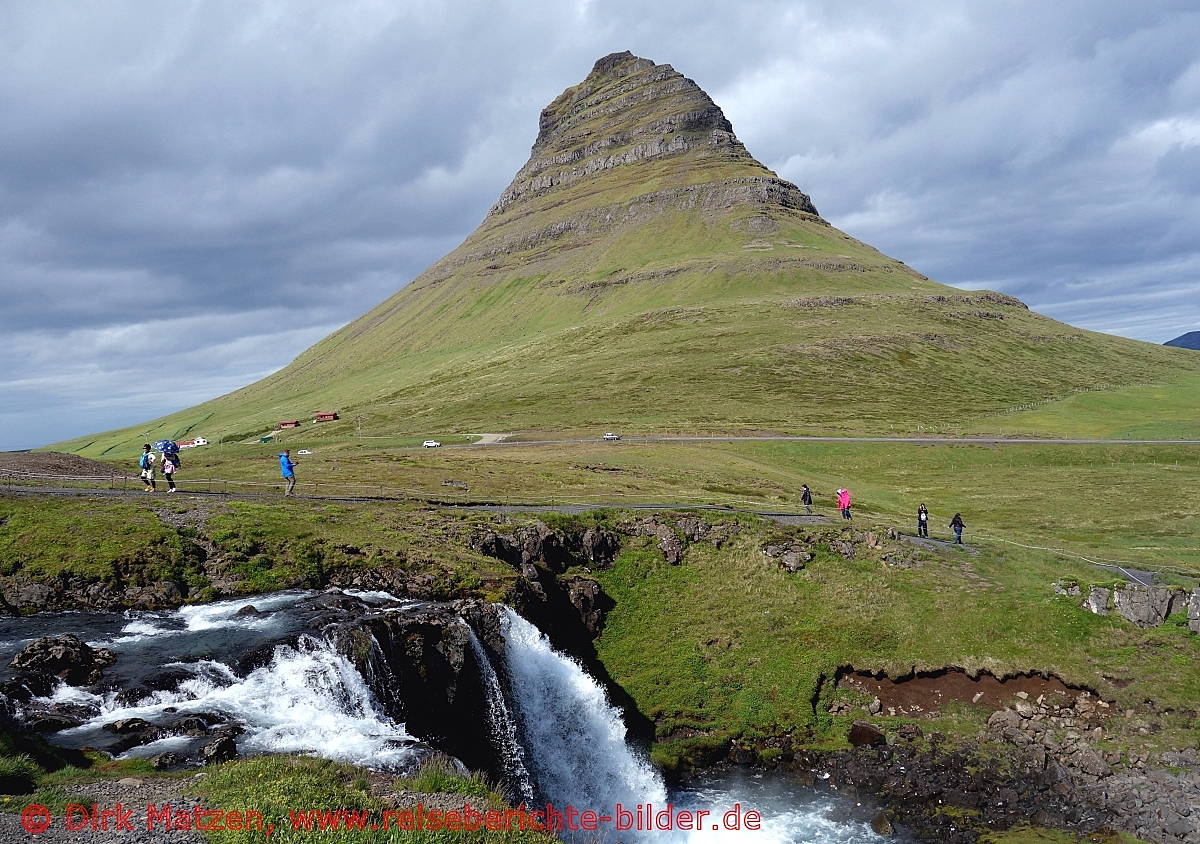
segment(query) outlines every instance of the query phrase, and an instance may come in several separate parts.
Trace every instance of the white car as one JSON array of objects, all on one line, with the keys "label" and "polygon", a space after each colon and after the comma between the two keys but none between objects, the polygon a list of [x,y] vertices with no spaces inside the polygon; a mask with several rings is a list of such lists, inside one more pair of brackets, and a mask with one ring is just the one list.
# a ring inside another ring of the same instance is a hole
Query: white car
[{"label": "white car", "polygon": [[604,434],[602,438],[605,441],[617,441],[621,439],[620,435],[613,433],[609,432]]},{"label": "white car", "polygon": [[310,455],[314,453],[310,450],[306,449],[302,449],[297,452],[298,455]]},{"label": "white car", "polygon": [[427,440],[423,442],[423,448],[434,448],[441,447],[441,442],[434,440]]}]

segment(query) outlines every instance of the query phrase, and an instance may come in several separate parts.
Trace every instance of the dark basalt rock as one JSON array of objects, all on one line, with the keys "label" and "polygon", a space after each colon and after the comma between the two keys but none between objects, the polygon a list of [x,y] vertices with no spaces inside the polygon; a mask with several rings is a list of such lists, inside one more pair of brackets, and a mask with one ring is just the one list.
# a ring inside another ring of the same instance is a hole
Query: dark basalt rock
[{"label": "dark basalt rock", "polygon": [[620,552],[621,543],[618,535],[603,528],[590,528],[581,532],[554,531],[540,521],[520,529],[511,537],[492,531],[474,537],[469,544],[473,551],[505,562],[522,572],[529,566],[541,566],[560,574],[572,565],[583,565],[600,569],[610,568]]},{"label": "dark basalt rock", "polygon": [[598,637],[603,630],[605,614],[613,605],[613,601],[605,593],[597,581],[577,576],[570,579],[567,583],[568,598],[577,611],[584,626],[593,638]]},{"label": "dark basalt rock", "polygon": [[[390,716],[405,723],[408,730],[475,769],[497,771],[502,769],[493,751],[487,729],[487,705],[480,679],[482,670],[470,641],[473,632],[450,605],[428,605],[372,614],[326,628],[342,654],[353,660]],[[487,605],[466,606],[468,614],[475,616],[493,648],[502,641],[488,630],[499,631],[499,620],[483,622],[482,616],[488,612]]]},{"label": "dark basalt rock", "polygon": [[143,718],[134,718],[122,719],[103,725],[104,730],[118,734],[126,734],[136,732],[141,732],[149,729],[153,726]]},{"label": "dark basalt rock", "polygon": [[70,715],[47,711],[25,712],[24,728],[32,732],[46,734],[73,728],[79,726],[83,723],[83,719]]},{"label": "dark basalt rock", "polygon": [[848,732],[847,738],[852,746],[857,747],[885,744],[886,738],[880,728],[873,724],[863,721],[856,720],[852,724]]},{"label": "dark basalt rock", "polygon": [[218,764],[236,759],[238,755],[237,745],[234,739],[228,736],[222,736],[201,749],[201,759],[205,765]]},{"label": "dark basalt rock", "polygon": [[53,637],[43,637],[32,642],[13,658],[8,667],[33,674],[47,674],[57,677],[70,685],[81,686],[99,682],[103,669],[114,664],[117,658],[105,648],[93,648],[71,633]]},{"label": "dark basalt rock", "polygon": [[173,691],[177,689],[180,683],[195,677],[193,672],[181,667],[170,667],[146,678],[138,685],[128,686],[117,692],[116,702],[123,706],[135,706],[141,701],[152,696],[155,691]]},{"label": "dark basalt rock", "polygon": [[580,540],[584,557],[592,568],[601,570],[611,568],[615,559],[620,555],[621,543],[618,535],[602,528],[596,528],[585,531]]},{"label": "dark basalt rock", "polygon": [[169,770],[181,767],[188,763],[188,759],[180,755],[170,752],[166,752],[153,756],[148,760],[155,770],[162,771]]}]

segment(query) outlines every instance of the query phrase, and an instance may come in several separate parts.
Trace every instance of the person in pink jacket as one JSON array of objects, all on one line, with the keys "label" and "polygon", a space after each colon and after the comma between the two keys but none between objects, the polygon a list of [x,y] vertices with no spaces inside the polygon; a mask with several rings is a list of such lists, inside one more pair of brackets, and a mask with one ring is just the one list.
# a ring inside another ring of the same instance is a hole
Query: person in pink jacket
[{"label": "person in pink jacket", "polygon": [[852,519],[851,510],[851,497],[849,489],[838,489],[838,506],[841,511],[843,519],[848,520]]}]

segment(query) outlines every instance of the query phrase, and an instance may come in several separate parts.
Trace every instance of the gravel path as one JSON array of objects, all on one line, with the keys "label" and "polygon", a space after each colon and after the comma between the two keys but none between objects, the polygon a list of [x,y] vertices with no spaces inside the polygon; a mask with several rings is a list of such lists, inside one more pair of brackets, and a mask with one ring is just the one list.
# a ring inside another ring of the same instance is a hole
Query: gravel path
[{"label": "gravel path", "polygon": [[[146,829],[147,805],[170,803],[173,809],[190,810],[198,804],[197,798],[180,796],[191,783],[192,779],[162,778],[133,779],[125,778],[84,784],[70,789],[69,794],[88,798],[87,805],[95,802],[101,809],[112,808],[119,802],[125,810],[134,810],[131,821],[134,831],[98,830],[67,831],[62,815],[52,816],[50,828],[39,834],[31,834],[23,828],[19,809],[24,808],[24,804],[16,804],[19,811],[0,813],[0,840],[8,844],[33,844],[92,844],[103,841],[116,841],[125,844],[201,844],[207,841],[201,832],[182,830],[165,830],[158,824],[153,832]],[[12,805],[20,798],[13,798]]]}]

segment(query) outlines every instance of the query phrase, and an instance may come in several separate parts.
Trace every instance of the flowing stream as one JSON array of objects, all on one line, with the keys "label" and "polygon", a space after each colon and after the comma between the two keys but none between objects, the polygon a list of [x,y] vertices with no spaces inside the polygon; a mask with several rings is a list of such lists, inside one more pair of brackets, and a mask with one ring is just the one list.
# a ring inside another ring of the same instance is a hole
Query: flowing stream
[{"label": "flowing stream", "polygon": [[[307,753],[382,770],[402,771],[415,765],[429,750],[384,711],[362,674],[328,642],[309,633],[293,606],[316,593],[293,591],[161,612],[44,614],[26,619],[0,619],[0,659],[3,665],[35,637],[69,632],[114,652],[119,660],[104,675],[117,689],[100,694],[60,684],[43,703],[73,704],[92,715],[81,725],[49,736],[64,747],[102,746],[113,737],[103,726],[128,717],[156,723],[181,716],[215,714],[240,726],[239,752]],[[574,660],[557,652],[539,630],[508,608],[501,609],[505,664],[494,666],[473,632],[469,643],[479,665],[489,733],[509,787],[527,805],[595,811],[600,819],[598,831],[561,831],[563,840],[723,842],[842,844],[881,841],[845,799],[799,785],[786,775],[732,771],[706,776],[682,788],[668,789],[641,749],[629,745],[621,713],[610,704],[603,688]],[[125,750],[122,755],[146,757],[169,751],[192,757],[211,737],[175,735]],[[650,811],[660,818],[670,803],[670,813],[708,811],[701,830],[651,830]],[[383,593],[346,593],[383,611],[408,604]],[[743,820],[739,830],[724,829],[725,813],[736,808]],[[744,823],[748,810],[761,814],[761,828],[751,832]],[[618,832],[619,806],[628,813],[629,828]],[[164,674],[173,678],[169,688],[154,688]]]}]

